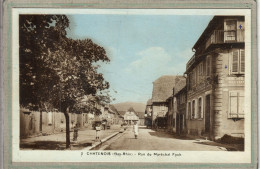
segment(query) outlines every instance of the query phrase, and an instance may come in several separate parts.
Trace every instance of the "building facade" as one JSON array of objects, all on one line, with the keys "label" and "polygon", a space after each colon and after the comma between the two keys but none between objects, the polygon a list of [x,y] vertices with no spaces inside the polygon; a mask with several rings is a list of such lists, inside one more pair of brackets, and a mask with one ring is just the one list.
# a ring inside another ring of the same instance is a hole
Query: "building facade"
[{"label": "building facade", "polygon": [[188,134],[195,135],[200,135],[216,139],[220,138],[226,134],[239,137],[244,137],[244,93],[245,53],[244,30],[245,32],[244,16],[214,16],[203,33],[195,44],[192,50],[196,52],[186,65],[187,83],[187,93],[186,118]]},{"label": "building facade", "polygon": [[186,120],[186,100],[187,96],[186,89],[186,80],[185,78],[181,78],[176,84],[174,90],[174,95],[176,99],[175,103],[176,107],[176,127],[176,134],[181,135],[185,135],[187,131]]},{"label": "building facade", "polygon": [[148,127],[147,128],[153,127],[152,126],[152,99],[149,99],[147,102],[144,116],[145,118],[144,125]]},{"label": "building facade", "polygon": [[159,128],[157,127],[164,128],[168,128],[168,124],[167,126],[168,120],[169,104],[167,101],[168,98],[172,96],[174,87],[176,82],[174,81],[180,76],[166,75],[164,76],[162,76],[153,82],[152,104],[152,126],[155,128]]},{"label": "building facade", "polygon": [[174,110],[174,102],[175,98],[174,96],[170,96],[167,100],[168,105],[167,103],[168,110],[167,115],[167,131],[171,133],[175,133],[176,132],[175,127],[175,118],[176,116]]}]

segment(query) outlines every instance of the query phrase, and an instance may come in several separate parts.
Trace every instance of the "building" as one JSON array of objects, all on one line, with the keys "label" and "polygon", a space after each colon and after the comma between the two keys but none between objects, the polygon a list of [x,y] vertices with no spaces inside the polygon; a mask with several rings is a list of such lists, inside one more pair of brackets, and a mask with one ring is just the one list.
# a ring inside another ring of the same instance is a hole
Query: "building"
[{"label": "building", "polygon": [[138,115],[139,120],[138,124],[141,126],[144,126],[145,124],[145,116],[144,118],[145,112],[136,112],[137,117]]},{"label": "building", "polygon": [[171,95],[172,97],[172,91],[174,87],[175,83],[175,79],[179,76],[164,75],[166,76],[162,76],[153,82],[152,102],[152,126],[156,128],[159,126],[165,128],[167,127],[167,118],[168,106],[167,100]]},{"label": "building", "polygon": [[133,125],[134,123],[139,121],[139,118],[136,114],[135,110],[131,107],[132,108],[130,108],[126,111],[124,115],[124,119],[125,123],[129,125]]},{"label": "building", "polygon": [[166,114],[167,118],[167,131],[171,133],[175,133],[176,132],[175,127],[175,119],[176,115],[174,111],[174,103],[175,97],[173,96],[173,92],[172,90],[172,95],[166,100],[168,109],[167,116]]},{"label": "building", "polygon": [[176,84],[174,90],[175,105],[176,109],[175,108],[176,115],[175,113],[176,125],[176,134],[181,135],[186,134],[186,93],[186,78],[181,78]]},{"label": "building", "polygon": [[144,125],[146,125],[149,129],[152,125],[152,99],[149,99],[147,102],[145,111],[145,115],[143,116],[145,116],[145,120]]},{"label": "building", "polygon": [[202,34],[193,47],[195,53],[186,65],[187,83],[187,105],[186,118],[188,134],[197,135],[202,135],[206,137],[209,137],[214,140],[220,138],[226,134],[239,137],[244,137],[244,97],[245,51],[244,30],[245,32],[244,16],[214,16]]},{"label": "building", "polygon": [[122,124],[123,122],[123,118],[120,114],[115,107],[116,106],[110,105],[109,104],[109,108],[111,112],[113,115],[113,124]]}]

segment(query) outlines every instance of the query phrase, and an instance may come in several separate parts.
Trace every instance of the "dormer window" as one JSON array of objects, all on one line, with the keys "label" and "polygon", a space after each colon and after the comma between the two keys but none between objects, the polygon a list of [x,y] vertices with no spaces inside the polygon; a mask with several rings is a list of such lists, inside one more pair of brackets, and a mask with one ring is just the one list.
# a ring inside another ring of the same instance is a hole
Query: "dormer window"
[{"label": "dormer window", "polygon": [[226,20],[226,24],[225,37],[225,41],[236,41],[236,29],[237,21],[235,20]]}]

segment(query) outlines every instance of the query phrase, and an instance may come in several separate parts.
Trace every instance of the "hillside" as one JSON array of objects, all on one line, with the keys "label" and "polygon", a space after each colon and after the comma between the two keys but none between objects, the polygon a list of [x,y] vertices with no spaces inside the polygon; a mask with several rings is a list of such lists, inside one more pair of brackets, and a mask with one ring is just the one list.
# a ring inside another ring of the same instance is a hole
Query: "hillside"
[{"label": "hillside", "polygon": [[146,105],[144,103],[130,102],[122,102],[124,103],[119,103],[113,104],[118,111],[127,111],[130,107],[134,107],[132,108],[137,112],[144,112],[145,110]]}]

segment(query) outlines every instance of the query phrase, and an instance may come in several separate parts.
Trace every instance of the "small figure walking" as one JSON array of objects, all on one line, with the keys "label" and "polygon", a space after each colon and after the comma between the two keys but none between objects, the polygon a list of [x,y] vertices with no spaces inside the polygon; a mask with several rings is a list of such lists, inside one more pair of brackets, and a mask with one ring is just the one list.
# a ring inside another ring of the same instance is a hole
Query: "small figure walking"
[{"label": "small figure walking", "polygon": [[137,139],[139,128],[137,122],[135,122],[133,127],[133,131],[135,136],[135,139]]},{"label": "small figure walking", "polygon": [[99,133],[101,129],[100,124],[97,124],[96,128],[95,126],[96,132],[96,140],[99,140]]},{"label": "small figure walking", "polygon": [[74,127],[73,140],[73,141],[77,141],[78,135],[78,125],[79,127],[78,122]]}]

